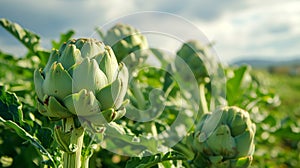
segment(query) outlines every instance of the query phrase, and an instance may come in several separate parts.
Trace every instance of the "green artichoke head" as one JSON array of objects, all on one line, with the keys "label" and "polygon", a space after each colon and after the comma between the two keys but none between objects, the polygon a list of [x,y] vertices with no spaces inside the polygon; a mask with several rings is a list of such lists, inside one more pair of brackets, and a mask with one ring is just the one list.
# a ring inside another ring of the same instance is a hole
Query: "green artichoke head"
[{"label": "green artichoke head", "polygon": [[198,82],[198,83],[207,81],[207,80],[209,76],[207,69],[208,67],[207,61],[205,60],[208,55],[208,47],[195,40],[190,40],[183,44],[181,48],[177,51],[177,56],[183,60],[189,66],[195,77]]},{"label": "green artichoke head", "polygon": [[215,167],[248,167],[252,161],[252,157],[254,150],[254,138],[256,127],[254,123],[250,119],[248,112],[244,110],[237,107],[223,107],[210,114],[206,114],[198,124],[195,130],[194,140],[193,145],[195,152],[205,160],[201,164],[205,163],[206,166]]},{"label": "green artichoke head", "polygon": [[104,38],[104,42],[109,45],[113,47],[112,48],[116,55],[117,59],[118,62],[123,61],[127,66],[130,69],[137,66],[142,63],[144,63],[148,56],[147,52],[148,48],[148,43],[146,38],[140,31],[133,27],[129,25],[125,24],[117,24],[111,28],[107,31],[107,33]]},{"label": "green artichoke head", "polygon": [[105,122],[109,122],[117,118],[122,117],[125,113],[125,109],[123,106],[128,83],[128,71],[126,67],[123,63],[118,64],[114,53],[110,47],[95,39],[88,38],[72,39],[68,41],[61,46],[59,50],[54,49],[51,54],[49,59],[44,69],[37,69],[34,73],[34,82],[38,100],[38,108],[40,113],[46,116],[59,119],[68,117],[77,116],[97,124],[101,124]]}]

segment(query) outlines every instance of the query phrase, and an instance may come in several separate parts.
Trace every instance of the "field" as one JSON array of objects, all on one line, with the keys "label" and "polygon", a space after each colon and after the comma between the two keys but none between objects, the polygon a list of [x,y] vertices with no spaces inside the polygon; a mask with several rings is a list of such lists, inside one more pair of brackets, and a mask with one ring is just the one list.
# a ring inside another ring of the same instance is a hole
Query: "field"
[{"label": "field", "polygon": [[[133,27],[123,24],[117,24],[105,33],[97,29],[100,40],[93,38],[71,38],[76,33],[72,30],[61,34],[58,41],[51,41],[52,49],[46,49],[41,47],[38,35],[6,19],[0,19],[1,26],[16,38],[28,51],[23,57],[0,52],[0,167],[34,167],[93,168],[109,167],[118,168],[122,167],[131,168],[179,168],[183,167],[192,168],[202,167],[217,168],[277,167],[284,168],[296,167],[300,165],[300,106],[300,77],[297,71],[290,71],[289,66],[260,69],[253,68],[249,65],[225,66],[213,58],[210,52],[210,44],[205,45],[195,39],[183,43],[180,49],[173,52],[177,55],[172,62],[164,51],[154,48],[149,48],[146,37]],[[161,64],[157,67],[148,64],[146,60],[152,55]]]},{"label": "field", "polygon": [[[265,84],[279,96],[280,100],[280,105],[274,108],[266,108],[269,112],[269,122],[273,124],[271,124],[264,129],[269,130],[273,130],[269,132],[262,132],[260,136],[262,139],[261,143],[263,144],[257,146],[256,153],[259,157],[259,163],[255,167],[297,167],[299,164],[299,160],[300,156],[299,152],[300,142],[300,109],[299,105],[300,99],[300,76],[292,75],[285,73],[271,73],[264,69],[261,69],[253,71],[258,76],[264,79]],[[262,127],[266,125],[261,124]]]}]

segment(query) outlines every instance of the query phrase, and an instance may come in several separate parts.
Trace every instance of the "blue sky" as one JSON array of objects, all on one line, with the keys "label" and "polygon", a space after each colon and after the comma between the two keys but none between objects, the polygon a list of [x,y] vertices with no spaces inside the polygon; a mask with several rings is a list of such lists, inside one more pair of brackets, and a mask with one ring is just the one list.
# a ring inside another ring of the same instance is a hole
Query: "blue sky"
[{"label": "blue sky", "polygon": [[[186,30],[186,38],[193,38],[194,28],[188,28],[188,24],[197,28],[208,41],[213,41],[216,43],[214,48],[220,60],[228,62],[244,58],[248,59],[255,58],[259,58],[283,60],[300,57],[300,0],[267,0],[263,1],[257,0],[229,0],[225,1],[219,0],[208,0],[204,1],[194,0],[153,0],[149,1],[135,0],[111,0],[107,1],[95,0],[0,0],[0,17],[7,18],[40,35],[42,40],[42,45],[46,48],[50,48],[50,39],[58,39],[60,33],[72,29],[76,31],[76,37],[91,36],[94,32],[95,27],[105,25],[116,19],[128,16],[138,12],[149,11],[158,11],[177,15],[174,20],[170,19],[166,20],[162,17],[150,17],[130,20],[130,23],[146,26],[148,24],[155,25],[166,31]],[[4,29],[0,28],[0,51],[21,55],[25,50],[14,38],[7,33]],[[168,47],[174,50],[179,48],[180,43],[167,43],[160,40],[156,40],[156,45]],[[183,20],[181,24],[176,22],[176,18]]]}]

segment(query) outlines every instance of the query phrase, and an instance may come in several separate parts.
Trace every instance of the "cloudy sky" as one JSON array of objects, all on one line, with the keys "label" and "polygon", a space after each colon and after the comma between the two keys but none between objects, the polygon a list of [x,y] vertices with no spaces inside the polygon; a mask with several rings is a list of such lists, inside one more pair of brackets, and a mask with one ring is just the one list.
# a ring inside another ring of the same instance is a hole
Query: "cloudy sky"
[{"label": "cloudy sky", "polygon": [[[0,0],[0,17],[6,18],[19,24],[28,29],[33,31],[41,36],[43,47],[49,48],[51,39],[58,39],[60,33],[72,29],[76,31],[76,37],[87,37],[94,36],[94,28],[98,26],[104,29],[116,22],[124,21],[139,27],[142,31],[147,32],[154,46],[164,46],[164,49],[171,50],[175,50],[179,48],[180,42],[193,38],[207,42],[215,41],[215,45],[214,49],[220,60],[227,62],[231,62],[235,60],[244,58],[248,59],[255,58],[260,58],[282,60],[300,57],[300,1],[298,0],[225,0],[189,0],[185,1],[179,0],[153,0],[149,1],[135,0],[64,0]],[[4,52],[12,53],[20,55],[25,51],[18,42],[3,29],[0,27],[0,50]],[[145,12],[146,11],[158,11],[156,12]]]}]

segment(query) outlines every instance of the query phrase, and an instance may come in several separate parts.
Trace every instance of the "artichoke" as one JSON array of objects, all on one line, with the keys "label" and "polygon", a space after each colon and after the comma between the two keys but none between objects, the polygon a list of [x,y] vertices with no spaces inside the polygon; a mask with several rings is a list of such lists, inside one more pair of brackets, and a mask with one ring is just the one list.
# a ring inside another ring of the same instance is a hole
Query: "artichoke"
[{"label": "artichoke", "polygon": [[194,159],[194,164],[198,166],[215,167],[238,167],[240,168],[249,166],[252,160],[252,156],[255,148],[254,143],[254,137],[256,129],[255,124],[251,122],[248,112],[241,109],[237,107],[224,107],[219,109],[214,112],[205,115],[197,126],[195,130],[193,146],[194,151],[199,155]]},{"label": "artichoke", "polygon": [[183,44],[181,48],[177,51],[177,56],[182,59],[185,63],[187,63],[190,68],[194,74],[195,78],[199,84],[201,82],[206,82],[209,76],[207,69],[208,68],[208,64],[206,58],[208,55],[207,47],[202,44],[199,42],[194,40],[190,40]]},{"label": "artichoke", "polygon": [[105,45],[104,43],[90,38],[71,39],[61,46],[59,50],[54,49],[51,53],[50,57],[44,69],[36,69],[34,73],[34,82],[38,101],[38,109],[40,113],[53,119],[62,119],[77,116],[80,118],[85,119],[96,124],[102,124],[121,117],[125,114],[124,99],[127,90],[128,80],[128,71],[126,67],[123,63],[118,64],[114,53],[110,47]]},{"label": "artichoke", "polygon": [[116,24],[116,25],[109,29],[103,40],[107,44],[111,46],[116,55],[118,62],[119,62],[123,61],[127,66],[130,70],[136,67],[140,64],[144,63],[148,56],[147,51],[148,47],[148,43],[146,37],[142,35],[140,31],[133,27],[129,25],[123,24]]}]

